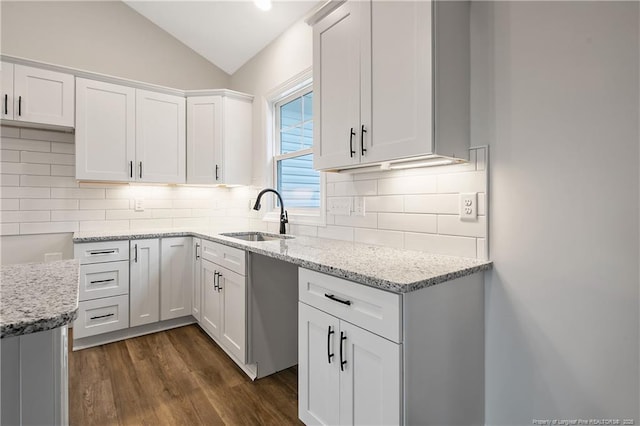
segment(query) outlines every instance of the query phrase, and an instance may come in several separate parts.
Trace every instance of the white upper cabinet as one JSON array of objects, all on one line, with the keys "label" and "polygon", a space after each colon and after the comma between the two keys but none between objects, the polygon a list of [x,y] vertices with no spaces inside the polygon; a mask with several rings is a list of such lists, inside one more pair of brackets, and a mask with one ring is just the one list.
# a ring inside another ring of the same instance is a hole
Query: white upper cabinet
[{"label": "white upper cabinet", "polygon": [[21,65],[2,62],[2,118],[25,122],[68,127],[74,127],[74,75]]},{"label": "white upper cabinet", "polygon": [[314,110],[316,125],[314,129],[314,167],[321,170],[342,169],[390,161],[429,156],[439,156],[468,159],[469,135],[469,2],[427,1],[406,2],[382,1],[347,1],[315,23],[313,30]]},{"label": "white upper cabinet", "polygon": [[83,180],[138,182],[159,183],[184,183],[186,174],[185,97],[152,92],[120,85],[79,78],[76,84],[76,179]]},{"label": "white upper cabinet", "polygon": [[194,184],[217,184],[248,185],[251,181],[251,142],[252,120],[252,98],[247,95],[225,92],[221,95],[203,96],[191,96],[187,98],[187,182]]},{"label": "white upper cabinet", "polygon": [[135,89],[128,87],[108,83],[78,78],[76,82],[76,178],[82,180],[134,181],[135,143]]},{"label": "white upper cabinet", "polygon": [[163,183],[185,183],[186,162],[185,115],[185,97],[140,90],[136,90],[136,152],[137,180],[144,182]]}]

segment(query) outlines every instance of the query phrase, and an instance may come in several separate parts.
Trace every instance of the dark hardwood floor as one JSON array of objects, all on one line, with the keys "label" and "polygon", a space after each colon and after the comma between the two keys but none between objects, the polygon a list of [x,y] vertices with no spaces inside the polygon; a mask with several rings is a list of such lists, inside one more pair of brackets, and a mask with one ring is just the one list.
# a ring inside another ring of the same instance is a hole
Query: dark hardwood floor
[{"label": "dark hardwood floor", "polygon": [[275,425],[303,424],[297,419],[297,368],[293,367],[268,377],[252,382],[197,325],[184,327],[69,353],[69,416],[71,425]]}]

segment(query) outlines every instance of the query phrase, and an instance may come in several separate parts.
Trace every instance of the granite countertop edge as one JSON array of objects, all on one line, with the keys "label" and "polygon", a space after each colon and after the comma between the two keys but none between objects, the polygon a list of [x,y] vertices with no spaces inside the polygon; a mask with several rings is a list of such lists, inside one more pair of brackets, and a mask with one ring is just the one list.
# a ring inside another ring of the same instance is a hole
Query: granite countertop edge
[{"label": "granite countertop edge", "polygon": [[[74,259],[45,263],[28,263],[2,266],[3,285],[0,294],[2,295],[0,331],[0,338],[16,337],[31,334],[63,327],[73,322],[79,316],[79,261]],[[4,280],[10,280],[8,285]]]},{"label": "granite countertop edge", "polygon": [[[364,285],[397,293],[407,293],[446,282],[479,272],[492,269],[492,262],[475,259],[468,259],[480,263],[445,273],[428,277],[424,279],[406,283],[397,282],[303,259],[245,243],[220,234],[215,235],[189,230],[168,230],[166,231],[125,231],[116,233],[85,236],[74,236],[73,243],[80,243],[158,238],[181,237],[194,237],[222,244],[227,246],[281,260],[312,270],[359,283]],[[446,256],[442,257],[457,258],[454,256]],[[315,237],[304,237],[308,238],[321,238]]]}]

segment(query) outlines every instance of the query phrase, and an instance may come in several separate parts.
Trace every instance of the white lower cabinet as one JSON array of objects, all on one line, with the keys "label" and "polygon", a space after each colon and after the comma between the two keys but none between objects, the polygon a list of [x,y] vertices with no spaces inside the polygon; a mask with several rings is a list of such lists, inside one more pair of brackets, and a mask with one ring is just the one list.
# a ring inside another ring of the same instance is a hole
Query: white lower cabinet
[{"label": "white lower cabinet", "polygon": [[161,276],[160,295],[160,320],[166,320],[191,315],[192,311],[192,258],[191,254],[192,250],[192,242],[190,237],[178,237],[174,238],[163,238],[161,241]]},{"label": "white lower cabinet", "polygon": [[159,313],[160,283],[160,248],[159,239],[146,239],[142,240],[134,240],[130,241],[131,252],[130,259],[130,323],[132,327],[153,323],[159,321],[160,317]]},{"label": "white lower cabinet", "polygon": [[307,424],[342,425],[362,424],[360,425],[399,424],[401,419],[401,345],[390,341],[317,309],[299,302],[299,418]]},{"label": "white lower cabinet", "polygon": [[193,256],[194,258],[192,272],[191,302],[192,306],[192,315],[197,321],[201,321],[202,290],[202,259],[201,254],[202,244],[202,240],[198,238],[192,238],[192,244]]},{"label": "white lower cabinet", "polygon": [[[201,279],[202,299],[200,324],[210,336],[233,356],[237,362],[246,363],[246,340],[247,332],[246,319],[247,279],[244,267],[245,263],[245,255],[244,251],[225,246],[215,243],[203,241],[203,253],[219,252],[221,257],[215,257],[224,263],[226,259],[234,259],[243,265],[241,269],[236,268],[237,262],[232,262],[236,271],[207,260],[210,256],[203,256],[201,271]],[[245,272],[243,275],[237,271]]]}]

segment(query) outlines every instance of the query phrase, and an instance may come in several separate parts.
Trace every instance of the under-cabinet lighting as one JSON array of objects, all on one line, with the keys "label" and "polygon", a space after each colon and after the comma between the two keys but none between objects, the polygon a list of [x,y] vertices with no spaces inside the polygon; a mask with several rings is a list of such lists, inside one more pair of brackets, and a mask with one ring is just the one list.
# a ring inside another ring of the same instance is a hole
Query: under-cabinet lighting
[{"label": "under-cabinet lighting", "polygon": [[254,4],[255,4],[257,8],[263,11],[267,11],[271,9],[272,8],[272,4],[271,0],[254,0]]},{"label": "under-cabinet lighting", "polygon": [[450,159],[432,159],[434,160],[429,160],[416,162],[412,162],[392,164],[389,165],[389,169],[395,170],[400,169],[405,169],[423,167],[432,166],[447,165],[455,163],[455,161]]}]

